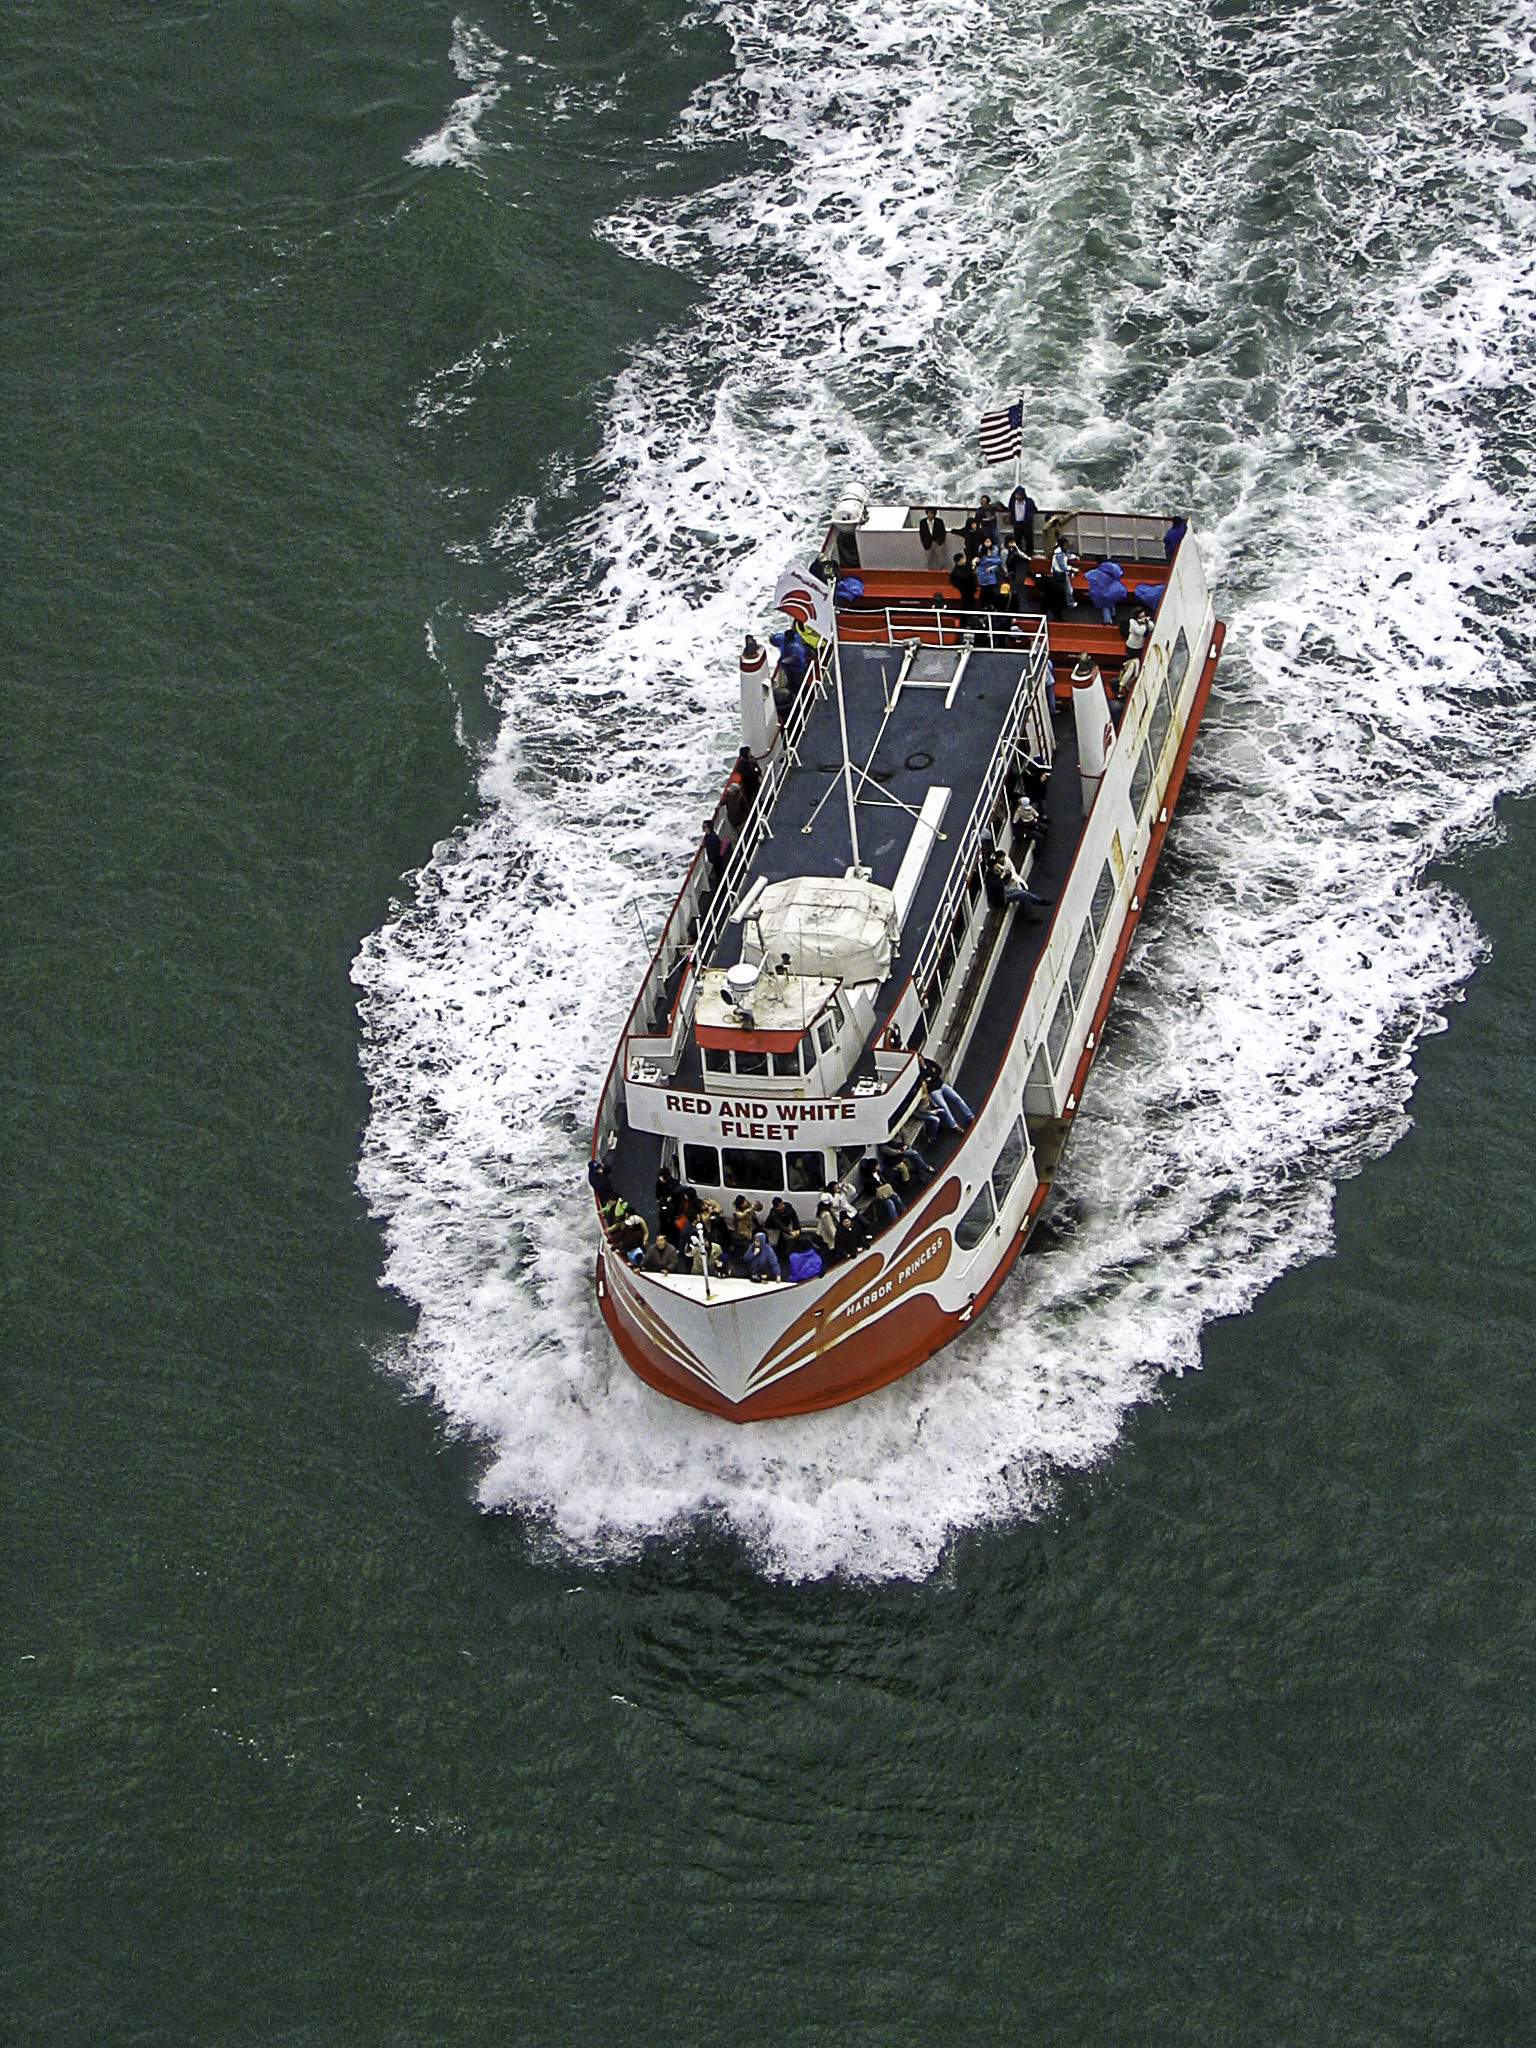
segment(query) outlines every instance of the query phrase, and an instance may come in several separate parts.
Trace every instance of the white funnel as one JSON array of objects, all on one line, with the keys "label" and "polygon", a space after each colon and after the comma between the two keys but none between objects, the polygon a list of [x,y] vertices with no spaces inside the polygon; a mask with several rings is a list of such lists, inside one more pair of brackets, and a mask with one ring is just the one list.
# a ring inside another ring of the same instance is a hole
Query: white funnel
[{"label": "white funnel", "polygon": [[1116,738],[1101,673],[1096,664],[1084,657],[1075,665],[1072,676],[1074,716],[1078,748],[1078,768],[1085,817],[1091,810]]}]

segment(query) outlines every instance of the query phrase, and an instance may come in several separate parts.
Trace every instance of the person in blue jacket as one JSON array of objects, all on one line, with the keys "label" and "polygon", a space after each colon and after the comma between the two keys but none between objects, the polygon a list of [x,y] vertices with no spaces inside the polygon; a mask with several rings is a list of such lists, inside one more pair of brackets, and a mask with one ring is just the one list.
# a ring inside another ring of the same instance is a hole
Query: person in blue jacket
[{"label": "person in blue jacket", "polygon": [[804,680],[810,660],[809,649],[801,637],[796,623],[792,621],[784,631],[770,636],[770,642],[779,652],[780,666],[793,692],[797,692]]},{"label": "person in blue jacket", "polygon": [[975,572],[981,603],[992,610],[1000,604],[1000,586],[1003,579],[1003,561],[996,538],[992,538],[985,543],[975,563]]},{"label": "person in blue jacket", "polygon": [[1179,544],[1187,530],[1188,520],[1182,516],[1176,516],[1167,529],[1164,536],[1165,560],[1172,563]]},{"label": "person in blue jacket", "polygon": [[1105,624],[1113,623],[1115,606],[1129,597],[1119,565],[1111,560],[1106,560],[1088,570],[1086,580],[1090,601],[1098,606]]}]

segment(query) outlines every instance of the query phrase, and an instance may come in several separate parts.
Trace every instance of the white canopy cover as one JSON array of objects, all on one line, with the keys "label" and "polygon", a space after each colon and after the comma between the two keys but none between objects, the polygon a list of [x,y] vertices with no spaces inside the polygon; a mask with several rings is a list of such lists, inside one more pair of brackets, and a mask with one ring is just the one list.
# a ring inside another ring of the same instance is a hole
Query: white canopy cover
[{"label": "white canopy cover", "polygon": [[[862,879],[799,877],[769,884],[745,924],[743,956],[775,963],[787,952],[791,972],[805,976],[840,977],[849,983],[884,981],[900,931],[891,890]],[[754,931],[761,936],[761,952],[752,945]]]}]

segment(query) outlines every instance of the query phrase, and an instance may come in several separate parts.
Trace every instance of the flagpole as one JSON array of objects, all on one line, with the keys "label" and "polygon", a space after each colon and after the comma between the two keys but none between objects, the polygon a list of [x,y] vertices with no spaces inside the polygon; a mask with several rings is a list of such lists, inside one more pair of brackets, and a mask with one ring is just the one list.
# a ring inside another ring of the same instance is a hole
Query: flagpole
[{"label": "flagpole", "polygon": [[862,868],[856,821],[856,799],[854,794],[840,658],[840,646],[836,621],[834,580],[832,615],[832,641],[834,674],[843,758],[843,770],[852,854],[852,863],[855,869]]}]

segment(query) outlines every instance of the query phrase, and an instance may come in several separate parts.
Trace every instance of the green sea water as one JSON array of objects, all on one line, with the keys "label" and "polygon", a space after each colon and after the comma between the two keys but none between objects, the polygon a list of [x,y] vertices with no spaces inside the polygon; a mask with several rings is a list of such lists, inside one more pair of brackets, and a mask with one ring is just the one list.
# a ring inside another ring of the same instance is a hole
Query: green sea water
[{"label": "green sea water", "polygon": [[[1498,833],[1442,869],[1489,945],[1445,1032],[1418,1045],[1412,1129],[1339,1191],[1333,1249],[1203,1335],[1202,1364],[1134,1413],[1111,1457],[1060,1477],[1048,1512],[957,1539],[921,1583],[774,1582],[724,1530],[656,1540],[604,1567],[569,1564],[521,1519],[476,1505],[486,1449],[380,1367],[413,1324],[355,1184],[367,1115],[350,963],[432,847],[477,805],[474,757],[497,727],[484,620],[513,573],[488,539],[511,508],[573,518],[612,376],[689,305],[695,287],[592,234],[601,215],[732,174],[729,139],[680,160],[669,138],[687,97],[732,61],[720,24],[676,5],[584,4],[487,22],[541,86],[503,114],[491,168],[446,176],[408,160],[454,97],[452,10],[434,5],[12,7],[2,43],[5,812],[5,1755],[1,2039],[18,2043],[836,2042],[1521,2043],[1536,2036],[1536,1319],[1530,1165],[1536,1133],[1536,807],[1507,801]],[[498,374],[428,434],[415,422],[420,392],[499,337]],[[611,111],[550,121],[551,78]]]}]

